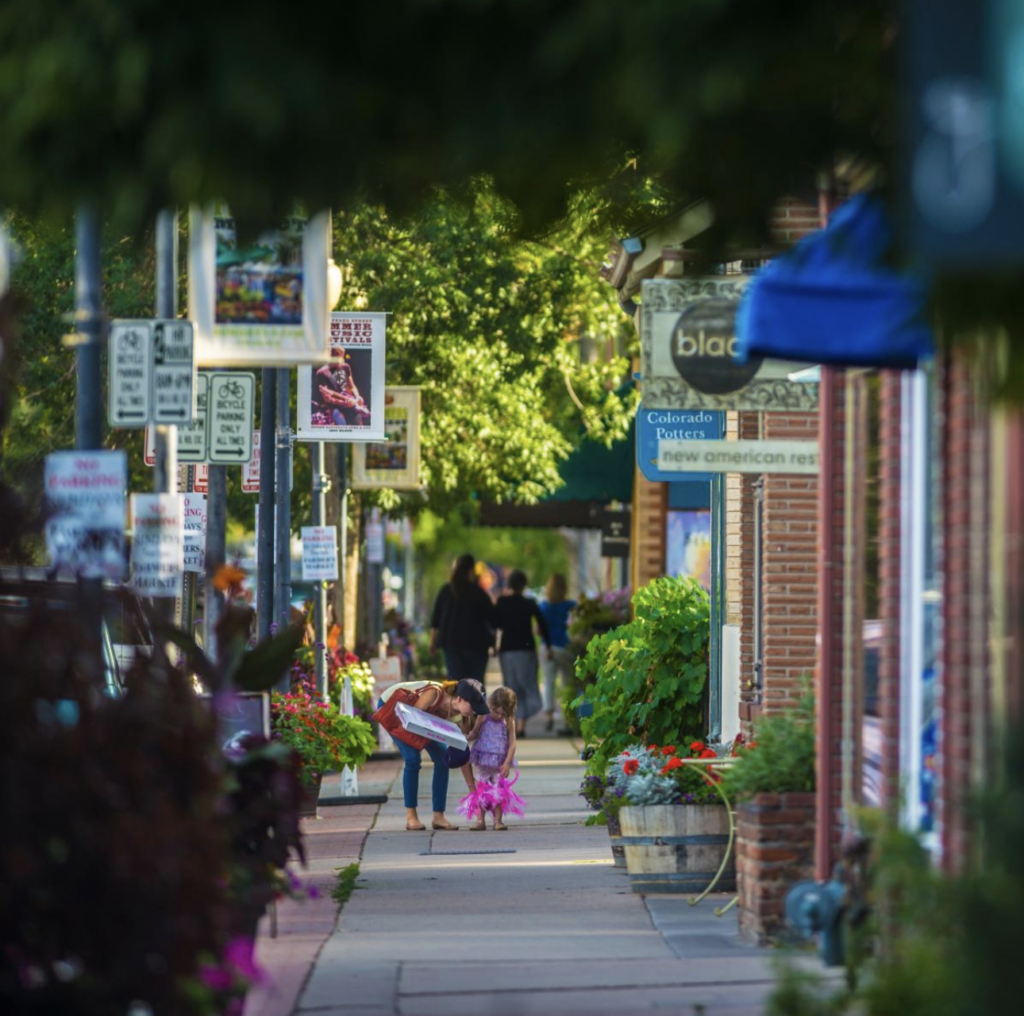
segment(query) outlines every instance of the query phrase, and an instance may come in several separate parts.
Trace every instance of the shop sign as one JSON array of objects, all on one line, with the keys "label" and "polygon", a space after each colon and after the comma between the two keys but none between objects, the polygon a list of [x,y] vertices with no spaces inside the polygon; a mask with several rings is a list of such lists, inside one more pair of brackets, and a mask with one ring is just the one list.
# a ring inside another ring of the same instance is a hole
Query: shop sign
[{"label": "shop sign", "polygon": [[630,510],[617,510],[605,509],[601,518],[601,556],[605,558],[628,558],[630,551]]},{"label": "shop sign", "polygon": [[690,441],[667,440],[659,443],[658,465],[660,470],[671,472],[695,470],[716,473],[740,473],[816,475],[819,470],[819,449],[817,441],[785,440]]},{"label": "shop sign", "polygon": [[642,406],[638,411],[636,431],[637,447],[637,462],[644,477],[650,481],[673,482],[710,482],[712,475],[706,472],[685,473],[677,471],[667,472],[658,468],[658,446],[662,440],[717,440],[723,438],[725,426],[725,415],[724,411],[702,410],[687,411],[683,410],[648,409]]},{"label": "shop sign", "polygon": [[787,375],[801,369],[801,365],[755,357],[743,364],[736,362],[735,315],[741,296],[751,277],[722,275],[688,279],[655,279],[642,283],[641,329],[643,406],[647,409],[724,410],[811,412],[816,411],[818,385],[790,382]]}]

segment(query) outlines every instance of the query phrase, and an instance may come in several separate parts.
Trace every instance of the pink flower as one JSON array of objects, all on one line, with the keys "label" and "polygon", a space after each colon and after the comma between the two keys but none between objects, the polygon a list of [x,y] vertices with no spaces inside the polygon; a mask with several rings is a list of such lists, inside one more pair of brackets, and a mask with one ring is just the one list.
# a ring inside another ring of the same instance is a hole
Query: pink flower
[{"label": "pink flower", "polygon": [[234,968],[240,975],[251,983],[255,984],[264,982],[267,976],[264,969],[257,964],[254,957],[254,940],[244,937],[236,937],[228,942],[224,951],[224,959],[226,964]]},{"label": "pink flower", "polygon": [[226,970],[220,967],[208,965],[200,968],[199,973],[199,977],[203,984],[216,991],[226,990],[231,987],[233,978],[230,973]]}]

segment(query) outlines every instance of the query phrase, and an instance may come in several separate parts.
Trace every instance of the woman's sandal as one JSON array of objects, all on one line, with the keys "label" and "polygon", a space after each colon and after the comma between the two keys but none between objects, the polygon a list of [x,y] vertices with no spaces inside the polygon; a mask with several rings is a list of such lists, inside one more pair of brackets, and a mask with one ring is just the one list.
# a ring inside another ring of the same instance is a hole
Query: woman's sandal
[{"label": "woman's sandal", "polygon": [[407,821],[406,826],[406,831],[426,831],[426,826],[421,823],[417,824],[413,824]]},{"label": "woman's sandal", "polygon": [[436,831],[458,831],[460,827],[449,823],[443,824],[434,821],[432,824],[432,829]]},{"label": "woman's sandal", "polygon": [[494,831],[506,831],[509,827],[503,823],[498,823],[493,826]]},{"label": "woman's sandal", "polygon": [[469,827],[469,831],[486,831],[486,826],[483,824],[476,824]]}]

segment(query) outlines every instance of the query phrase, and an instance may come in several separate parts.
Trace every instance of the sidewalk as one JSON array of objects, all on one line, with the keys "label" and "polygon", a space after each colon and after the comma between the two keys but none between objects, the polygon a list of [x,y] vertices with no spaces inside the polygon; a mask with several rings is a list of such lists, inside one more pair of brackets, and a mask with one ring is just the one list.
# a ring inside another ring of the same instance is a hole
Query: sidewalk
[{"label": "sidewalk", "polygon": [[[773,983],[770,953],[738,943],[735,910],[718,919],[712,911],[730,898],[708,899],[692,909],[683,897],[642,897],[631,892],[626,875],[612,866],[606,830],[581,825],[588,813],[576,792],[583,771],[573,742],[541,735],[538,722],[520,746],[521,776],[518,787],[529,802],[528,816],[505,833],[471,833],[464,827],[457,833],[406,833],[400,795],[381,807],[370,834],[361,833],[355,808],[327,809],[310,838],[311,868],[329,890],[335,868],[351,863],[365,834],[359,886],[331,931],[332,902],[317,901],[314,912],[299,911],[279,941],[260,941],[259,956],[277,980],[276,989],[253,999],[248,1016],[287,1016],[289,1000],[299,999],[293,1011],[304,1016],[433,1016],[601,1013],[665,1013],[749,1016],[760,1012]],[[461,778],[454,777],[448,814],[454,819]],[[377,768],[374,783],[387,779],[384,767]],[[424,789],[429,788],[429,766],[424,766]],[[301,994],[297,989],[313,965]],[[372,784],[361,776],[360,791]],[[393,779],[399,767],[389,763]]]}]

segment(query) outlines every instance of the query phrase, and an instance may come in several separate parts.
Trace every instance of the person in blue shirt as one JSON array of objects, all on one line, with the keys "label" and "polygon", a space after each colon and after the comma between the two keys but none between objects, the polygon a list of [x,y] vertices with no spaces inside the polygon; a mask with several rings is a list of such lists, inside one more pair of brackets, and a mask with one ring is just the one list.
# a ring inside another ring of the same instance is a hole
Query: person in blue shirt
[{"label": "person in blue shirt", "polygon": [[563,575],[554,572],[549,578],[545,587],[545,595],[538,606],[548,628],[551,650],[541,661],[544,690],[544,706],[547,718],[546,729],[550,731],[554,725],[555,688],[556,678],[560,672],[563,682],[570,680],[576,660],[568,648],[568,620],[570,612],[577,606],[576,601],[567,599],[567,582]]}]

